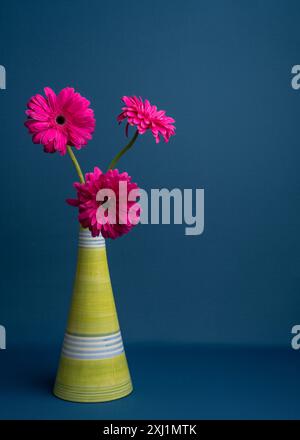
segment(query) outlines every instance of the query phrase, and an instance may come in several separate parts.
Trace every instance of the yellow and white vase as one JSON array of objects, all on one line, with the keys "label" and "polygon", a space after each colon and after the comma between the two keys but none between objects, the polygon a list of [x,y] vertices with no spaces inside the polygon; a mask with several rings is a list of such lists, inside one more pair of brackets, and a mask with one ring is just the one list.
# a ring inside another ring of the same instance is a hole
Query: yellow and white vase
[{"label": "yellow and white vase", "polygon": [[121,398],[131,393],[132,389],[132,384],[122,341],[110,278],[105,245],[105,241],[102,236],[93,238],[89,230],[80,229],[79,240],[78,260],[72,302],[54,389],[54,393],[57,397],[74,402],[102,402]]}]

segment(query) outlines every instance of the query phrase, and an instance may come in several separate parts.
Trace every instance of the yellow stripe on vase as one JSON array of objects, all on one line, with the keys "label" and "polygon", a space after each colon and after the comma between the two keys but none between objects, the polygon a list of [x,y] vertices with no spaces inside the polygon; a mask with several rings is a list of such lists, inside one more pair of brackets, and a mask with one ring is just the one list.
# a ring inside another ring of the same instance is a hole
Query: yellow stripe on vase
[{"label": "yellow stripe on vase", "polygon": [[106,248],[83,248],[79,247],[78,260],[74,291],[69,319],[67,328],[70,333],[81,334],[103,334],[115,332],[119,330],[119,325],[114,300],[107,261]]},{"label": "yellow stripe on vase", "polygon": [[62,356],[55,386],[54,394],[63,399],[80,402],[102,402],[117,399],[128,395],[132,390],[132,386],[129,374],[125,353],[116,357],[108,359],[93,361],[78,360],[72,359]]}]

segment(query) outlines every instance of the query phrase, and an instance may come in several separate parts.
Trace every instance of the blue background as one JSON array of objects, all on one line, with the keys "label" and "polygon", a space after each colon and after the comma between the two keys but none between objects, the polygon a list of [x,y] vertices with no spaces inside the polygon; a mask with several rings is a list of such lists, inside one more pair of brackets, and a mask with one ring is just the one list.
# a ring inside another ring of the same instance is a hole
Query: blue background
[{"label": "blue background", "polygon": [[[1,351],[0,418],[105,418],[172,417],[176,418],[297,417],[297,388],[293,381],[299,364],[300,354],[290,349],[291,327],[300,322],[299,269],[300,178],[299,114],[300,92],[291,88],[291,67],[300,62],[300,6],[298,1],[198,1],[80,1],[54,0],[47,2],[15,0],[1,4],[0,27],[0,62],[7,70],[7,90],[0,90],[1,159],[1,236],[0,323],[7,328],[7,351]],[[105,169],[113,156],[125,144],[124,127],[116,124],[121,96],[135,94],[146,97],[176,119],[177,135],[167,144],[156,145],[150,133],[141,137],[135,147],[123,158],[119,168],[128,171],[142,188],[205,188],[205,233],[199,236],[185,236],[183,225],[139,225],[132,233],[108,244],[108,256],[121,325],[137,393],[124,400],[104,405],[76,405],[58,401],[49,392],[54,378],[68,310],[76,261],[77,231],[76,211],[65,204],[64,199],[74,195],[72,184],[76,177],[68,157],[43,154],[41,146],[33,145],[23,125],[26,101],[48,85],[57,91],[70,84],[90,99],[97,118],[97,127],[93,140],[77,154],[84,171],[91,170],[95,165]]]}]

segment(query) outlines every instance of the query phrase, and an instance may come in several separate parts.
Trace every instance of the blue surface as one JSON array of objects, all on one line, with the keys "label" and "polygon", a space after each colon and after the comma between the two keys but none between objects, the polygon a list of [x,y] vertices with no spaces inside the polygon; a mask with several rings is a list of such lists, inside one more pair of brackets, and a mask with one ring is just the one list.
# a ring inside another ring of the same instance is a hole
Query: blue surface
[{"label": "blue surface", "polygon": [[127,352],[135,390],[130,396],[113,402],[97,404],[78,404],[61,401],[50,394],[55,374],[58,351],[52,348],[35,346],[0,353],[1,372],[0,383],[0,418],[17,419],[179,419],[291,419],[300,417],[300,386],[298,378],[300,365],[300,353],[291,350],[263,348],[203,347],[195,345],[187,346],[128,346]]}]

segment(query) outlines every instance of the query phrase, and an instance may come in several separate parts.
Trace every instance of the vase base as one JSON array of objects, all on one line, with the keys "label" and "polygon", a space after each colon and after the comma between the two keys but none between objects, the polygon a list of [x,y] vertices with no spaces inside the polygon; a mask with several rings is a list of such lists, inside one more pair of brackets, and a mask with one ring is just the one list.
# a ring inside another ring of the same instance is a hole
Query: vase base
[{"label": "vase base", "polygon": [[131,381],[123,385],[118,387],[112,387],[108,389],[95,391],[91,392],[89,391],[79,390],[73,387],[67,388],[60,384],[56,383],[53,391],[53,394],[57,397],[63,400],[67,401],[83,403],[95,403],[106,402],[114,400],[120,399],[127,396],[132,393],[133,389]]}]

